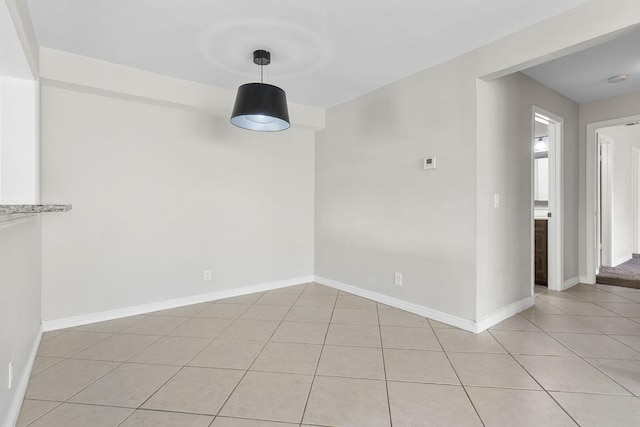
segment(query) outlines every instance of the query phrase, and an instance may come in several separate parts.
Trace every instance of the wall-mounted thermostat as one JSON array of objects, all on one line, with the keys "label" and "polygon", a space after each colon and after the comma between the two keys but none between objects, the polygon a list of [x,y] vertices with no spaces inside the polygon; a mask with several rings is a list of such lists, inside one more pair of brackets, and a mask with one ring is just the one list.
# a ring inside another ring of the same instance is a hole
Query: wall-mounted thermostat
[{"label": "wall-mounted thermostat", "polygon": [[436,156],[431,156],[429,157],[425,157],[423,160],[423,169],[435,169],[436,167]]}]

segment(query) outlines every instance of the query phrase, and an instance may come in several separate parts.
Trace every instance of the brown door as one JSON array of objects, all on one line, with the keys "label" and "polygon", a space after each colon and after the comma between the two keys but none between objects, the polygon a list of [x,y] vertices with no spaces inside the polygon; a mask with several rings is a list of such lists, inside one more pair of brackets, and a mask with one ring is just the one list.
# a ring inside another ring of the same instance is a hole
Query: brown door
[{"label": "brown door", "polygon": [[548,230],[548,220],[535,220],[535,229],[534,233],[535,239],[534,263],[535,277],[535,283],[546,286],[548,282],[548,256],[547,252]]}]

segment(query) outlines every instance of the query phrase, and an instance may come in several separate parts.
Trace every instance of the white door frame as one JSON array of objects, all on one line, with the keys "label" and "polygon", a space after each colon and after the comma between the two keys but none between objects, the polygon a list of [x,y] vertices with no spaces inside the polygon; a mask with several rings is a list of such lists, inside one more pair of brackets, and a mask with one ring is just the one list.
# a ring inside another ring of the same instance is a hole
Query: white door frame
[{"label": "white door frame", "polygon": [[640,193],[639,195],[640,187],[640,150],[636,147],[632,147],[631,170],[631,193],[633,234],[632,245],[632,254],[636,254],[640,253]]},{"label": "white door frame", "polygon": [[640,121],[640,115],[636,115],[587,124],[586,137],[586,183],[585,206],[585,227],[584,231],[585,239],[585,251],[583,259],[585,270],[585,276],[580,278],[582,282],[592,284],[596,283],[597,251],[599,250],[596,236],[597,228],[597,180],[597,140],[596,136],[597,130],[601,128],[622,125],[631,122]]},{"label": "white door frame", "polygon": [[614,225],[613,221],[614,207],[612,198],[614,193],[612,168],[613,162],[613,140],[607,136],[597,132],[599,160],[598,158],[599,166],[596,171],[597,175],[596,184],[598,188],[596,196],[597,200],[596,210],[598,211],[596,223],[596,227],[598,231],[596,235],[597,245],[600,249],[596,255],[597,260],[596,265],[596,274],[598,274],[600,266],[614,267],[613,253]]},{"label": "white door frame", "polygon": [[[534,182],[533,169],[534,164],[533,145],[535,138],[535,119],[536,115],[544,117],[548,120],[549,146],[549,204],[548,208],[550,215],[548,219],[548,289],[560,291],[565,289],[564,281],[563,250],[564,246],[563,231],[563,180],[563,135],[564,121],[562,117],[534,105],[532,117],[531,158],[532,165],[531,192],[532,196],[531,207],[531,225],[532,247],[535,243],[534,232],[534,212],[533,189]],[[535,283],[534,273],[532,268],[532,288]]]}]

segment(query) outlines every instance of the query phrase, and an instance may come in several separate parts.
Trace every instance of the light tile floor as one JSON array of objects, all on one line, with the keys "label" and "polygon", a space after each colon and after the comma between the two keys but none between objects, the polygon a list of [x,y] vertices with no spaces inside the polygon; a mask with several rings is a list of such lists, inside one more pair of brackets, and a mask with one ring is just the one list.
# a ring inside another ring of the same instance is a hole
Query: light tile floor
[{"label": "light tile floor", "polygon": [[576,426],[640,426],[640,290],[599,285],[579,285],[561,294],[536,286],[536,305],[478,335],[313,283],[48,333],[43,337],[19,420],[18,426],[267,426]]}]

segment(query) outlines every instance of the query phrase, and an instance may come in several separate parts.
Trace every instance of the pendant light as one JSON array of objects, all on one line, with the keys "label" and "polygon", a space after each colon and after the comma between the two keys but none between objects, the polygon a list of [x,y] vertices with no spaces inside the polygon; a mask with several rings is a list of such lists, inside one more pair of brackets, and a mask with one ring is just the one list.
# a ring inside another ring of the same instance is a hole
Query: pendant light
[{"label": "pendant light", "polygon": [[244,129],[258,131],[280,131],[288,129],[290,125],[285,91],[278,87],[263,82],[263,67],[270,64],[270,52],[263,50],[255,50],[253,54],[253,62],[260,67],[260,83],[249,83],[239,86],[230,122],[234,125]]}]

